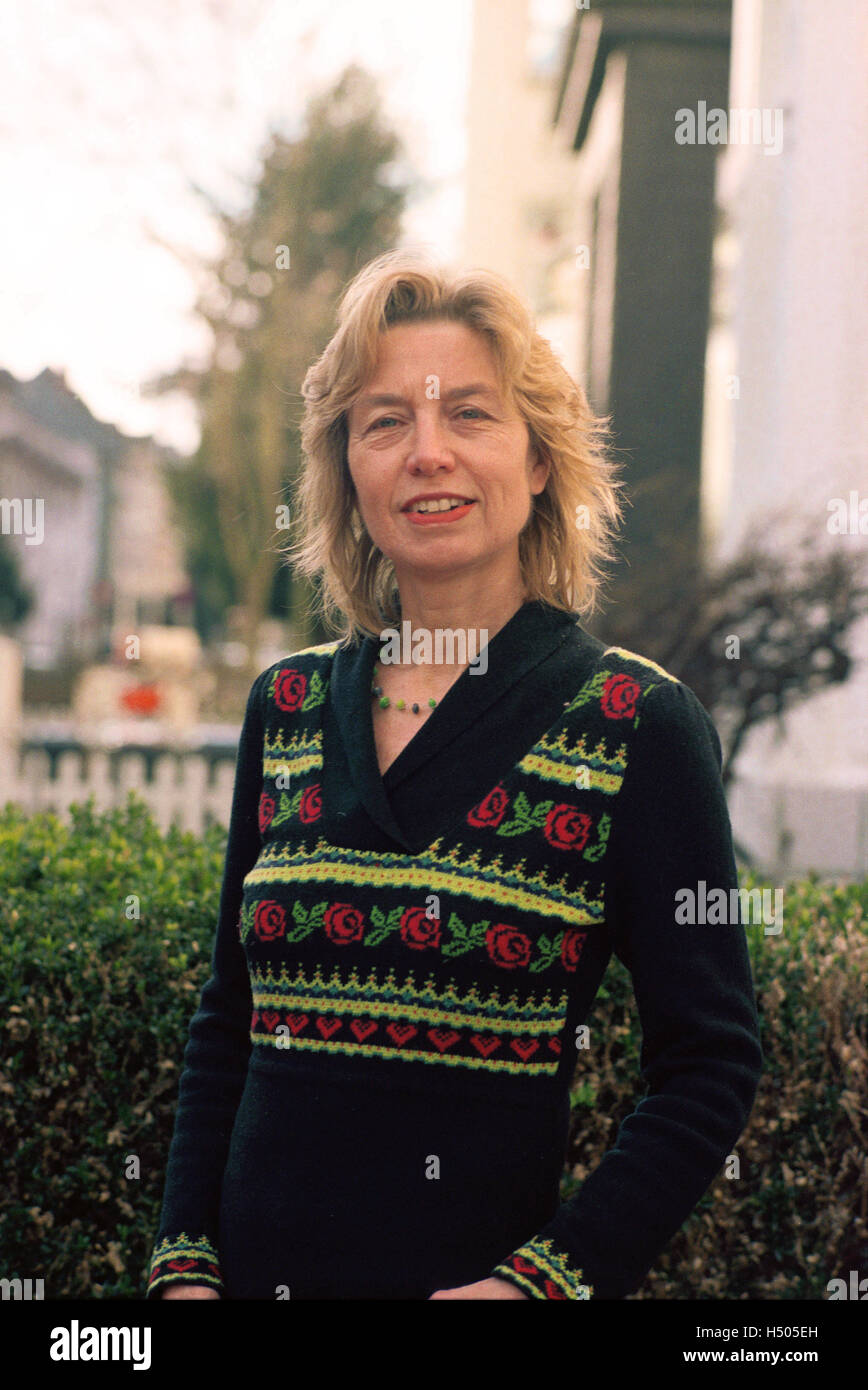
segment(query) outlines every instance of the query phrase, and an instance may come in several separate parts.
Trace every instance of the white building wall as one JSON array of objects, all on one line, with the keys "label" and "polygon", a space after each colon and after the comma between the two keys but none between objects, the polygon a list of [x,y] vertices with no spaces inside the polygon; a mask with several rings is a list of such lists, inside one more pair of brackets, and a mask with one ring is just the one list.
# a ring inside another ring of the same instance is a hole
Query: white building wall
[{"label": "white building wall", "polygon": [[165,600],[179,593],[189,582],[183,565],[180,537],[171,516],[171,504],[160,466],[159,454],[149,440],[131,442],[118,460],[113,477],[113,503],[111,517],[109,549],[109,569],[115,588],[118,618],[132,613],[136,600]]},{"label": "white building wall", "polygon": [[[821,545],[868,551],[868,536],[831,536],[827,528],[830,498],[868,495],[868,5],[861,0],[807,6],[800,0],[735,0],[730,106],[783,109],[783,146],[780,154],[765,154],[762,145],[731,145],[722,153],[718,197],[727,224],[717,249],[719,259],[732,261],[727,294],[731,297],[731,324],[711,335],[708,362],[704,493],[709,531],[721,558],[731,556],[751,523],[767,516],[762,543],[784,548],[806,523]],[[856,872],[868,870],[868,624],[862,624],[852,646],[861,666],[845,687],[827,692],[791,713],[783,740],[772,725],[754,731],[738,761],[740,785],[733,798],[733,818],[747,846],[781,868]],[[737,373],[738,399],[727,400],[722,376]]]},{"label": "white building wall", "polygon": [[[868,498],[868,16],[865,0],[806,5],[803,0],[734,0],[730,107],[782,109],[784,146],[779,154],[765,154],[762,144],[721,147],[718,198],[724,223],[715,248],[717,323],[712,326],[707,354],[702,486],[705,532],[714,556],[731,557],[749,527],[766,515],[764,544],[784,546],[804,523],[815,527],[820,543],[865,548],[868,537],[830,537],[828,502],[855,489]],[[605,344],[596,343],[597,380],[587,379],[588,274],[576,265],[575,248],[590,241],[588,217],[594,195],[601,194],[603,215],[616,214],[622,63],[611,61],[582,159],[563,147],[551,127],[554,82],[533,76],[527,52],[540,0],[474,0],[474,29],[467,110],[468,146],[466,214],[462,260],[498,270],[524,292],[568,369],[601,403],[605,395]],[[868,871],[868,624],[863,624],[851,644],[861,666],[845,687],[822,694],[791,713],[782,738],[775,723],[756,729],[743,748],[730,801],[737,837],[774,870]],[[606,332],[606,267],[597,267],[596,334]],[[547,212],[555,233],[542,233]],[[564,3],[565,26],[574,7]]]},{"label": "white building wall", "polygon": [[91,593],[97,562],[97,523],[99,503],[99,461],[88,446],[59,438],[8,403],[0,404],[0,496],[43,501],[43,537],[41,543],[26,544],[24,536],[9,536],[6,543],[14,546],[24,581],[34,592],[34,608],[15,634],[23,647],[25,663],[32,668],[47,668],[58,662],[65,645],[75,645],[84,638],[92,610]]},{"label": "white building wall", "polygon": [[473,0],[473,26],[467,102],[467,161],[465,177],[465,215],[460,255],[464,265],[485,267],[504,275],[525,298],[537,316],[538,325],[570,372],[580,380],[584,365],[579,330],[583,272],[577,267],[575,249],[585,230],[577,224],[579,168],[575,155],[554,140],[552,121],[560,65],[535,66],[541,36],[557,43],[559,22],[565,33],[574,12],[569,0]]}]

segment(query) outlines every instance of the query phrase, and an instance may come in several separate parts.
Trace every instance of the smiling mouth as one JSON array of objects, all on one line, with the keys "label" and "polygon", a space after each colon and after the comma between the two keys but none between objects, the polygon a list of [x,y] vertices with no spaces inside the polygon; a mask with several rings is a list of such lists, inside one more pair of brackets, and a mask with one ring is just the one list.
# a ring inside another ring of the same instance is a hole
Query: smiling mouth
[{"label": "smiling mouth", "polygon": [[448,507],[442,507],[438,506],[424,509],[418,507],[414,505],[403,509],[404,514],[415,515],[431,515],[446,514],[461,507],[472,505],[473,499],[463,499],[452,504]]}]

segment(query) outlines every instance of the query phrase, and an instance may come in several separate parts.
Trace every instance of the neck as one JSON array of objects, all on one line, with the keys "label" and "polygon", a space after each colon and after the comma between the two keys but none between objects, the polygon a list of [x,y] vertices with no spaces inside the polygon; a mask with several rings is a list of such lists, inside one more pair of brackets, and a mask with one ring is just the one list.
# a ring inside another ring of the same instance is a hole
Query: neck
[{"label": "neck", "polygon": [[[455,676],[465,669],[527,600],[526,590],[520,580],[501,591],[448,596],[434,592],[400,591],[400,615],[395,625],[400,639],[400,660],[387,663],[386,669],[396,669],[411,674],[420,693],[430,689],[434,694],[443,684],[444,676]],[[460,644],[444,634],[463,634],[467,660],[463,662],[437,661],[436,633],[443,632],[442,651],[444,656],[455,653]],[[413,661],[413,649],[419,650],[417,643],[419,633],[430,635],[431,660],[426,660],[420,651],[420,660]],[[409,623],[409,642],[405,643],[404,623]]]}]

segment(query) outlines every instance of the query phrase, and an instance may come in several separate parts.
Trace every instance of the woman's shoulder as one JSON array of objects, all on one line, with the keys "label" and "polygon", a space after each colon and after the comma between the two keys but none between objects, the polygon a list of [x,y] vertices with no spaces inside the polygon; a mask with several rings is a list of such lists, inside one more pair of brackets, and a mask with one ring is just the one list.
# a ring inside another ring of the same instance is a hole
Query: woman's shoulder
[{"label": "woman's shoulder", "polygon": [[340,639],[329,642],[300,648],[275,661],[257,676],[251,689],[251,700],[268,701],[285,713],[307,710],[320,703],[324,696],[330,664],[340,644]]},{"label": "woman's shoulder", "polygon": [[[661,684],[676,686],[680,684],[677,677],[656,662],[640,653],[618,645],[609,644],[593,636],[577,625],[572,642],[572,650],[569,658],[576,691],[572,704],[576,707],[595,697],[605,695],[602,709],[614,711],[614,703],[630,709],[632,715],[634,705],[643,701],[651,691]],[[612,691],[622,692],[614,702],[610,697]]]},{"label": "woman's shoulder", "polygon": [[574,707],[591,699],[599,699],[604,726],[611,720],[628,720],[636,730],[643,724],[646,738],[652,729],[657,738],[675,742],[711,741],[713,747],[719,739],[710,715],[692,689],[670,670],[640,652],[594,640],[592,667],[587,668],[583,684],[573,703]]},{"label": "woman's shoulder", "polygon": [[678,678],[665,668],[649,658],[633,650],[616,645],[601,644],[600,660],[610,664],[620,665],[636,671],[637,676],[641,677],[643,685],[655,684],[663,680],[678,684]]}]

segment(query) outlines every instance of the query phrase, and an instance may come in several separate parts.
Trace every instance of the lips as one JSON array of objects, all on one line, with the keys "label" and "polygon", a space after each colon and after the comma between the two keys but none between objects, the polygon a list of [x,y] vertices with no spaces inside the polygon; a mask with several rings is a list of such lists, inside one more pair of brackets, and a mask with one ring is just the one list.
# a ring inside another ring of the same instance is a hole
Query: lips
[{"label": "lips", "polygon": [[437,509],[429,512],[406,510],[402,513],[413,526],[430,526],[454,523],[468,515],[475,502],[470,501],[442,510]]},{"label": "lips", "polygon": [[468,499],[455,495],[450,495],[446,498],[442,497],[422,498],[413,499],[401,508],[402,512],[409,512],[415,510],[419,503],[426,502],[441,502],[444,500],[454,500],[454,506],[469,504],[473,499]]}]

